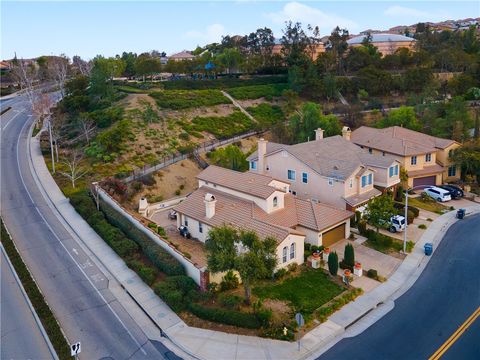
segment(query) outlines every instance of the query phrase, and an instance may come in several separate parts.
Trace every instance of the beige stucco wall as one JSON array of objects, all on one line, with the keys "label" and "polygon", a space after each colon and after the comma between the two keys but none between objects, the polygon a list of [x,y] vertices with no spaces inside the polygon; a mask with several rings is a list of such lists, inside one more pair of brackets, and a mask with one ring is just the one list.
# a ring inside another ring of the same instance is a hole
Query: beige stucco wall
[{"label": "beige stucco wall", "polygon": [[196,220],[189,217],[187,217],[183,214],[178,214],[177,219],[177,228],[181,225],[185,225],[185,221],[186,217],[188,219],[188,223],[187,227],[192,237],[204,243],[208,237],[208,233],[210,230],[212,228],[204,223],[202,223],[203,232],[201,233],[200,234],[199,227],[199,221]]},{"label": "beige stucco wall", "polygon": [[[290,264],[295,262],[298,264],[302,264],[304,261],[304,236],[296,235],[290,235],[288,236],[278,245],[276,253],[278,261],[277,269],[280,269],[286,267]],[[290,259],[290,247],[292,243],[295,243],[295,257],[292,259]],[[287,261],[283,263],[283,248],[287,246]]]},{"label": "beige stucco wall", "polygon": [[460,147],[460,144],[456,143],[454,143],[448,147],[443,150],[439,150],[437,153],[437,162],[443,166],[444,166],[443,179],[441,179],[445,182],[452,182],[457,180],[460,179],[461,170],[457,165],[456,170],[456,175],[452,177],[453,176],[448,176],[448,168],[453,164],[449,156],[450,150],[454,150]]},{"label": "beige stucco wall", "polygon": [[[370,166],[375,170],[375,178],[374,184],[377,186],[384,187],[384,188],[393,186],[399,183],[400,181],[400,172],[401,164],[398,162],[394,162],[387,168],[382,168]],[[394,174],[391,178],[389,175],[389,168],[391,167],[395,167],[395,165],[399,165],[398,174],[396,175]]]}]

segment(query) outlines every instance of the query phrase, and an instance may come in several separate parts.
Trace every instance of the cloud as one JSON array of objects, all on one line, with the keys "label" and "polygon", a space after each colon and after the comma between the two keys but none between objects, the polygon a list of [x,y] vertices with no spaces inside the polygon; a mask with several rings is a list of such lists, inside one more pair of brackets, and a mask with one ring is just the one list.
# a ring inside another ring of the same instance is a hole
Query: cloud
[{"label": "cloud", "polygon": [[402,18],[407,18],[413,21],[417,20],[430,21],[435,21],[444,19],[448,18],[448,14],[444,11],[429,11],[429,12],[407,7],[396,5],[394,5],[387,8],[384,12],[384,14],[391,17]]},{"label": "cloud", "polygon": [[310,24],[310,25],[319,27],[323,33],[329,33],[337,26],[351,30],[357,29],[358,25],[352,20],[330,13],[326,13],[318,9],[296,2],[290,2],[285,4],[281,11],[267,14],[267,17],[271,19],[274,23],[283,24],[285,21],[300,22],[304,25]]},{"label": "cloud", "polygon": [[222,35],[225,35],[225,27],[221,24],[215,23],[217,24],[212,24],[208,26],[202,31],[192,30],[185,33],[185,37],[189,38],[194,39],[200,40],[207,43],[220,42]]}]

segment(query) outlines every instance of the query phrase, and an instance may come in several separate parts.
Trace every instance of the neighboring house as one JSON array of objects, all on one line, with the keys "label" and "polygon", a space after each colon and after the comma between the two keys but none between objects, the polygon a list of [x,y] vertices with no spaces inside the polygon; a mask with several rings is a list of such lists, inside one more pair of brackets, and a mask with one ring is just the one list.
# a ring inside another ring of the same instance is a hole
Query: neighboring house
[{"label": "neighboring house", "polygon": [[275,178],[290,182],[290,192],[298,197],[332,205],[340,209],[359,210],[372,198],[378,196],[387,189],[392,189],[399,183],[400,163],[392,156],[379,156],[367,153],[350,141],[351,130],[345,126],[342,131],[342,136],[335,136],[323,138],[323,129],[316,129],[316,140],[294,145],[288,145],[273,143],[260,139],[257,152],[248,157],[250,165],[250,172],[269,175]]},{"label": "neighboring house", "polygon": [[362,147],[367,151],[377,155],[382,155],[384,154],[394,156],[406,170],[408,174],[408,187],[419,186],[439,185],[446,181],[449,182],[460,179],[460,169],[452,163],[451,158],[455,149],[461,145],[455,141],[432,136],[404,128],[396,126],[383,129],[372,128],[363,126],[354,131],[351,136],[352,142]]},{"label": "neighboring house", "polygon": [[[415,51],[415,39],[403,35],[395,34],[382,33],[378,34],[371,34],[371,44],[377,48],[380,53],[384,56],[393,54],[400,48],[406,48],[411,51]],[[347,44],[351,47],[355,47],[362,46],[363,42],[367,35],[360,35],[347,40]]]},{"label": "neighboring house", "polygon": [[208,233],[211,228],[227,225],[239,229],[255,231],[261,239],[271,236],[277,239],[277,248],[278,268],[282,268],[294,262],[300,264],[304,262],[304,243],[328,246],[350,235],[349,219],[353,213],[326,205],[299,199],[289,193],[290,184],[272,177],[249,172],[243,173],[211,165],[198,175],[199,189],[190,194],[185,200],[174,208],[177,213],[177,226],[185,225],[193,237],[203,242],[207,241]]},{"label": "neighboring house", "polygon": [[168,57],[168,60],[179,61],[188,60],[192,60],[196,58],[196,56],[192,54],[188,51],[184,50],[184,51],[174,54]]}]

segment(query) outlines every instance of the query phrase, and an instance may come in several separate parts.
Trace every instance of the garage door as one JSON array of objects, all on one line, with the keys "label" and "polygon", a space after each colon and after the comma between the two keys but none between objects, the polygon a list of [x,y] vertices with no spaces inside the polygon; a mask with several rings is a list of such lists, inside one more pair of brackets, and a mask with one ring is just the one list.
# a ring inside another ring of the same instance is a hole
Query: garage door
[{"label": "garage door", "polygon": [[413,181],[413,185],[414,187],[419,186],[432,186],[436,185],[436,176],[427,176],[429,177],[414,178]]},{"label": "garage door", "polygon": [[328,247],[336,242],[345,238],[345,228],[346,224],[344,223],[322,234],[322,244],[324,247]]}]

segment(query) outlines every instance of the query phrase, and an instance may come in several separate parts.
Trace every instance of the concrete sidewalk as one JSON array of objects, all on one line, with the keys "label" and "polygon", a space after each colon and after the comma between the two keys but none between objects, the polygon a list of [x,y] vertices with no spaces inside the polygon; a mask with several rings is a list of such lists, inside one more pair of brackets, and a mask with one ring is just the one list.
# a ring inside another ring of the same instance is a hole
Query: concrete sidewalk
[{"label": "concrete sidewalk", "polygon": [[[373,322],[381,318],[384,314],[372,316],[373,310],[381,303],[389,304],[410,288],[423,270],[430,259],[423,254],[423,245],[427,242],[434,242],[434,251],[448,227],[456,221],[454,211],[444,214],[432,223],[415,246],[414,250],[402,263],[386,282],[348,304],[323,323],[308,333],[302,338],[300,351],[296,342],[292,343],[256,337],[231,334],[191,327],[187,325],[164,303],[154,293],[136,274],[127,267],[123,261],[90,227],[76,212],[55,183],[46,166],[41,152],[38,138],[32,138],[30,151],[34,176],[46,199],[58,213],[59,219],[66,223],[103,266],[122,286],[151,319],[156,324],[163,330],[180,351],[179,356],[212,359],[300,359],[318,356],[325,348],[344,334],[345,329],[363,317],[371,318]],[[135,317],[135,309],[128,308],[132,317],[142,326],[143,317]],[[467,207],[467,213],[479,212],[480,206]]]}]

